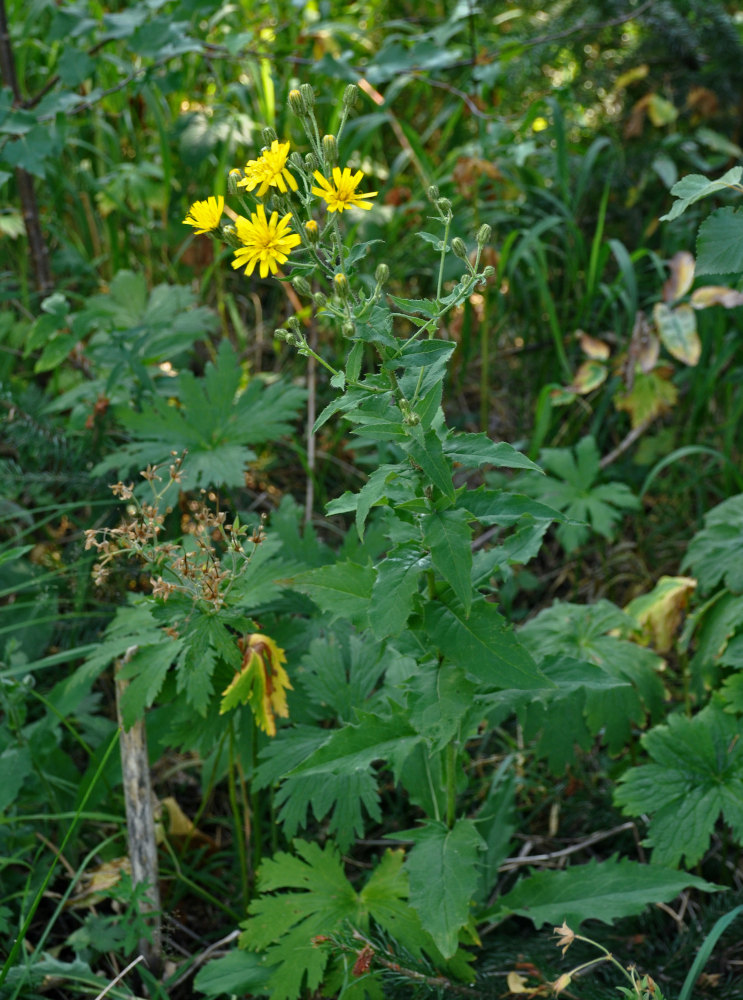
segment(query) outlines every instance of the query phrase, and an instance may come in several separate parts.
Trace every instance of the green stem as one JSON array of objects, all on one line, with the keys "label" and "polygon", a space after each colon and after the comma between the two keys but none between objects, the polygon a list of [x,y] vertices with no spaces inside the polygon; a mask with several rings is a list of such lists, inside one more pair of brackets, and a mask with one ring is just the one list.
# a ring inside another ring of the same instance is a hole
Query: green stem
[{"label": "green stem", "polygon": [[[437,304],[440,302],[443,284],[443,278],[445,262],[445,258],[448,247],[448,239],[452,217],[448,212],[445,223],[444,237],[442,243],[436,298]],[[433,330],[429,335],[429,340],[433,336]]]},{"label": "green stem", "polygon": [[228,775],[228,793],[235,831],[235,839],[237,850],[241,884],[241,891],[245,909],[247,909],[250,894],[248,880],[247,855],[243,826],[237,800],[235,774],[237,765],[236,760],[234,742],[234,724],[230,718],[229,753],[230,753]]},{"label": "green stem", "polygon": [[446,777],[446,823],[448,828],[452,829],[454,825],[456,816],[456,774],[457,744],[453,739],[446,747],[445,755]]}]

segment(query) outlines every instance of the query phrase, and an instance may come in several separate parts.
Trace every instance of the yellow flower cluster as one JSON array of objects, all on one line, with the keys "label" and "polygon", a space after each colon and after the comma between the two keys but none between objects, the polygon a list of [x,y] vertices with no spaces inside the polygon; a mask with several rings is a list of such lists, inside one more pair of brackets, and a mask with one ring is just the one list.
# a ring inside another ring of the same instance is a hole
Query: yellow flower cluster
[{"label": "yellow flower cluster", "polygon": [[[235,221],[236,236],[241,245],[234,250],[235,258],[232,265],[236,270],[245,267],[245,274],[250,276],[258,265],[261,278],[277,273],[278,266],[285,263],[291,250],[302,242],[301,237],[290,228],[291,212],[280,218],[275,210],[268,220],[263,205],[258,205],[256,213],[251,213],[249,219],[237,217]],[[258,158],[247,162],[244,171],[231,171],[232,176],[239,177],[235,184],[263,199],[272,188],[284,195],[298,190],[297,182],[287,166],[290,144],[274,139]],[[333,167],[330,180],[317,169],[312,173],[317,184],[310,190],[324,201],[328,212],[342,212],[351,208],[372,209],[371,198],[375,198],[378,192],[361,193],[357,189],[364,175],[362,171],[351,172],[350,168]],[[220,196],[193,203],[183,223],[194,227],[196,235],[218,230],[224,209],[224,198]],[[305,233],[309,238],[311,226],[317,228],[314,219],[305,224]]]}]

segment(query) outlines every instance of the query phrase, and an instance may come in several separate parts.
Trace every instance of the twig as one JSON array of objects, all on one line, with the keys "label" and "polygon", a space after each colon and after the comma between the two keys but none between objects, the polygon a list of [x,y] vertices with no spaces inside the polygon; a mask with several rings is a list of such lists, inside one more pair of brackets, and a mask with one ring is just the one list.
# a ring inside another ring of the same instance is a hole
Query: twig
[{"label": "twig", "polygon": [[96,997],[95,1000],[100,1000],[115,986],[120,982],[125,975],[141,962],[145,960],[145,956],[141,953],[121,971]]},{"label": "twig", "polygon": [[171,983],[171,988],[174,989],[191,976],[196,968],[204,964],[211,956],[225,945],[230,943],[242,934],[240,930],[234,930],[227,935],[211,945],[200,954],[194,958],[187,968],[175,981]]},{"label": "twig", "polygon": [[652,416],[647,418],[629,432],[616,448],[601,459],[598,466],[602,469],[607,467],[615,461],[644,433],[653,422],[656,417]]},{"label": "twig", "polygon": [[600,831],[593,834],[584,840],[560,850],[539,855],[529,855],[512,858],[506,858],[499,868],[500,872],[510,871],[527,864],[532,864],[538,862],[547,862],[568,856],[596,843],[622,832],[635,829],[635,822],[629,821],[607,831]]}]

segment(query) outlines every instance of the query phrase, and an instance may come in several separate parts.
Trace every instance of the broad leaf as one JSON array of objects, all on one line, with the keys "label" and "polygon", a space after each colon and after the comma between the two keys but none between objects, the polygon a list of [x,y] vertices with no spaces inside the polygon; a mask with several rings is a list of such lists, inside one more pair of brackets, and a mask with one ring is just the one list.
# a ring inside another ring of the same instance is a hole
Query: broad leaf
[{"label": "broad leaf", "polygon": [[692,204],[701,199],[719,191],[732,189],[740,185],[743,177],[743,167],[733,167],[718,179],[711,181],[703,175],[695,174],[687,175],[671,187],[671,194],[675,195],[677,199],[668,213],[661,217],[661,221],[670,221],[678,217]]},{"label": "broad leaf", "polygon": [[473,592],[471,582],[472,556],[471,545],[472,531],[468,524],[469,516],[465,510],[446,510],[423,516],[421,520],[424,542],[430,549],[433,566],[449,584],[464,608],[465,616],[469,616]]},{"label": "broad leaf", "polygon": [[384,559],[377,564],[377,575],[373,586],[369,610],[369,621],[373,632],[379,640],[398,633],[404,628],[413,607],[414,596],[418,591],[420,574],[430,565],[430,559],[421,549],[420,544],[413,542],[406,542],[392,548]]},{"label": "broad leaf", "polygon": [[350,617],[365,617],[372,591],[375,575],[372,565],[362,566],[350,561],[343,561],[331,565],[318,567],[296,575],[285,582],[292,588],[308,595],[324,611],[329,613],[333,619],[343,616]]},{"label": "broad leaf", "polygon": [[449,459],[459,463],[468,468],[478,468],[484,465],[490,465],[505,468],[526,469],[541,473],[540,467],[507,442],[494,442],[485,433],[456,433],[449,436],[444,444],[444,450]]},{"label": "broad leaf", "polygon": [[453,503],[455,498],[450,463],[444,455],[441,441],[433,430],[423,431],[420,426],[413,426],[409,428],[412,439],[404,447],[406,452],[421,469],[430,482],[444,494]]},{"label": "broad leaf", "polygon": [[649,905],[671,901],[685,889],[691,887],[714,893],[720,888],[696,876],[672,871],[659,865],[646,865],[627,859],[613,857],[603,861],[592,860],[585,865],[573,866],[564,871],[542,871],[525,878],[510,892],[501,898],[493,909],[485,915],[487,919],[500,920],[513,913],[530,918],[537,928],[545,924],[560,925],[564,920],[573,930],[586,920],[593,919],[609,924],[620,918],[640,913]]},{"label": "broad leaf", "polygon": [[743,560],[741,556],[741,538],[743,534],[743,494],[728,498],[705,515],[704,526],[692,539],[682,563],[682,569],[690,568],[699,582],[701,591],[708,593],[721,582],[736,593],[743,593]]},{"label": "broad leaf", "polygon": [[414,846],[406,857],[406,868],[409,877],[411,906],[419,913],[421,920],[445,958],[451,958],[457,950],[460,930],[469,923],[471,902],[477,888],[479,853],[487,848],[473,821],[460,818],[450,830],[442,822],[429,822],[421,829],[407,831],[406,835],[414,840]]},{"label": "broad leaf", "polygon": [[743,271],[743,210],[726,207],[713,212],[700,226],[697,237],[697,275],[739,273]]},{"label": "broad leaf", "polygon": [[614,799],[627,815],[651,815],[647,843],[653,847],[653,862],[675,867],[683,861],[688,868],[698,863],[707,849],[711,836],[720,817],[728,824],[737,843],[743,839],[743,742],[740,738],[740,720],[722,710],[719,705],[712,703],[692,718],[681,715],[671,715],[666,725],[657,726],[642,737],[642,743],[653,763],[629,769],[622,777]]},{"label": "broad leaf", "polygon": [[653,315],[660,338],[663,344],[672,356],[687,365],[694,366],[698,364],[701,354],[701,342],[697,332],[696,315],[694,309],[689,305],[683,304],[671,309],[664,303],[656,303],[653,311]]}]

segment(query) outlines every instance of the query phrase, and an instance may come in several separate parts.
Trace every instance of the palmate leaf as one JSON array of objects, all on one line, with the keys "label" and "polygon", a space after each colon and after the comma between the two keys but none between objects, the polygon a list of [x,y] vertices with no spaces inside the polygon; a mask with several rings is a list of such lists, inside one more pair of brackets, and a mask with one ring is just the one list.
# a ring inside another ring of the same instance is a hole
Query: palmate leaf
[{"label": "palmate leaf", "polygon": [[[314,991],[320,986],[328,966],[328,953],[314,942],[315,937],[336,933],[345,923],[366,933],[372,920],[416,958],[424,951],[439,964],[445,965],[431,937],[407,902],[408,887],[402,851],[387,851],[364,886],[358,892],[346,878],[337,847],[330,841],[323,850],[317,845],[299,840],[294,842],[298,857],[281,852],[263,863],[259,871],[259,885],[262,895],[251,904],[240,941],[241,947],[264,952],[266,964],[272,966],[268,983],[272,1000],[294,1000],[306,990]],[[456,969],[456,959],[450,966],[455,973],[471,974],[464,961]]]},{"label": "palmate leaf", "polygon": [[728,499],[704,515],[704,527],[692,538],[682,564],[682,569],[690,568],[699,582],[700,590],[707,593],[722,582],[734,593],[743,593],[743,561],[741,557],[740,542],[743,531],[743,493]]},{"label": "palmate leaf", "polygon": [[634,815],[651,814],[647,843],[653,847],[653,863],[675,866],[683,861],[689,868],[697,863],[707,849],[711,835],[720,815],[729,826],[738,844],[743,840],[743,743],[740,739],[740,720],[713,702],[692,718],[679,715],[670,716],[667,724],[655,727],[642,737],[642,743],[653,763],[629,769],[622,777],[614,799],[626,814]]},{"label": "palmate leaf", "polygon": [[133,437],[131,443],[107,456],[93,471],[100,476],[115,468],[122,472],[167,460],[172,451],[188,451],[188,458],[183,467],[182,489],[190,490],[199,486],[216,485],[243,486],[245,464],[256,457],[249,445],[265,444],[288,432],[305,396],[303,389],[280,382],[268,386],[254,378],[243,392],[239,392],[242,373],[237,357],[226,339],[220,346],[216,363],[209,363],[201,380],[186,370],[179,376],[177,388],[179,405],[174,407],[158,395],[149,399],[145,411],[139,412],[121,407],[116,416]]},{"label": "palmate leaf", "polygon": [[692,887],[713,893],[720,888],[696,876],[672,871],[659,865],[646,865],[627,859],[613,857],[603,861],[592,860],[585,865],[573,866],[564,871],[542,871],[522,879],[513,890],[501,898],[493,909],[483,915],[483,919],[498,921],[512,914],[529,917],[537,928],[546,923],[556,926],[565,921],[574,930],[587,919],[595,919],[610,924],[623,917],[640,913],[651,904],[670,901],[686,888]]}]

